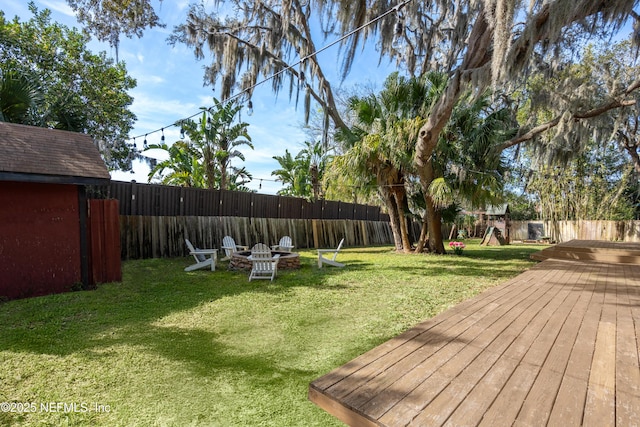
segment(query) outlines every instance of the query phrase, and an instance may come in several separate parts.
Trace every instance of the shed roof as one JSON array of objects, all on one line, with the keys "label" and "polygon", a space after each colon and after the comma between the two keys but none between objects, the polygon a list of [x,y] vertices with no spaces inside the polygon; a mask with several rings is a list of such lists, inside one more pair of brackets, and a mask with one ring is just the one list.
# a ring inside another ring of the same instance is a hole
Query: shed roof
[{"label": "shed roof", "polygon": [[488,215],[494,215],[492,216],[500,215],[504,215],[508,213],[509,213],[509,211],[508,204],[501,204],[503,205],[487,206],[486,213]]},{"label": "shed roof", "polygon": [[100,184],[110,179],[110,175],[102,158],[91,137],[85,134],[45,128],[0,122],[0,180],[65,183],[80,184]]}]

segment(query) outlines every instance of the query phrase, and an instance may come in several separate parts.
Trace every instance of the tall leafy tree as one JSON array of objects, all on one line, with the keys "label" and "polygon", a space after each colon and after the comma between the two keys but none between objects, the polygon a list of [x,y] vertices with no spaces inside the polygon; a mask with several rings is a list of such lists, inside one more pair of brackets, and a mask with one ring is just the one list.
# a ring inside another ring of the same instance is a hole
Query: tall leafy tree
[{"label": "tall leafy tree", "polygon": [[37,81],[42,98],[33,104],[27,122],[33,125],[57,128],[87,133],[94,138],[109,168],[130,170],[133,153],[125,142],[136,118],[129,108],[133,99],[127,92],[136,86],[135,80],[128,76],[123,63],[115,63],[102,52],[96,55],[87,49],[88,36],[62,25],[51,22],[50,11],[40,11],[30,3],[30,9],[34,15],[28,22],[20,22],[17,17],[12,21],[6,20],[0,11],[0,62],[3,74],[9,70],[27,81]]},{"label": "tall leafy tree", "polygon": [[[626,91],[636,84],[639,69],[633,58],[635,49],[629,39],[618,43],[590,44],[576,61],[566,55],[556,64],[545,64],[527,83],[518,115],[523,129],[521,134],[507,141],[502,147],[518,142],[531,131],[557,122],[558,125],[534,136],[525,146],[519,147],[520,160],[530,172],[526,175],[528,188],[540,201],[544,218],[551,220],[578,219],[603,219],[622,218],[637,198],[640,167],[638,154],[640,149],[636,135],[638,127],[638,94]],[[593,200],[606,202],[593,205]],[[616,145],[620,153],[614,153]]]},{"label": "tall leafy tree", "polygon": [[[374,182],[387,206],[397,249],[411,250],[406,219],[408,201],[407,184],[414,180],[416,172],[413,166],[413,142],[432,105],[443,89],[447,77],[442,73],[430,73],[422,78],[404,78],[395,73],[386,80],[383,90],[378,94],[360,98],[352,98],[351,108],[358,120],[351,133],[355,138],[352,148],[337,158],[335,164],[340,174],[361,178],[361,185],[367,185],[367,181]],[[495,107],[488,96],[473,96],[469,92],[455,107],[451,119],[442,134],[437,148],[430,162],[431,174],[427,192],[423,196],[423,229],[416,250],[421,251],[426,247],[426,235],[439,232],[443,213],[454,202],[480,206],[495,200],[500,196],[505,168],[496,146],[506,138],[513,124],[509,109]],[[438,227],[429,227],[433,221]]]},{"label": "tall leafy tree", "polygon": [[528,171],[526,190],[535,196],[539,204],[542,219],[551,221],[574,220],[628,220],[634,218],[636,201],[628,195],[638,191],[638,181],[634,176],[633,166],[624,159],[624,154],[618,150],[614,144],[610,143],[605,146],[596,143],[592,140],[590,144],[592,149],[586,150],[575,156],[563,166],[549,166],[544,164]]},{"label": "tall leafy tree", "polygon": [[322,187],[322,180],[327,167],[328,162],[330,162],[332,157],[328,152],[326,144],[324,141],[318,140],[315,142],[304,141],[304,148],[299,152],[297,157],[303,159],[304,163],[308,163],[308,169],[312,195],[313,199],[316,200],[323,198],[324,194]]},{"label": "tall leafy tree", "polygon": [[[491,98],[488,94],[477,96],[469,92],[459,100],[452,112],[451,119],[443,130],[428,167],[429,175],[421,177],[421,184],[429,187],[424,197],[426,207],[421,238],[417,246],[419,251],[428,244],[430,249],[438,252],[445,249],[439,247],[442,240],[440,223],[447,208],[454,204],[472,207],[482,207],[502,200],[506,168],[502,153],[497,147],[512,134],[515,128],[512,110],[498,101],[491,102]],[[431,242],[426,241],[427,232]]]},{"label": "tall leafy tree", "polygon": [[[521,81],[528,71],[540,66],[540,59],[553,59],[563,46],[574,46],[585,36],[612,34],[620,30],[628,17],[638,17],[632,12],[637,0],[559,0],[526,2],[518,0],[461,0],[453,2],[406,1],[402,2],[337,0],[302,3],[297,0],[240,2],[236,0],[216,3],[235,6],[238,15],[228,20],[195,10],[189,15],[187,23],[178,29],[175,40],[182,41],[193,47],[198,57],[203,57],[206,48],[214,54],[206,77],[222,76],[222,88],[231,88],[237,82],[243,88],[250,88],[260,75],[276,75],[273,80],[274,90],[282,89],[285,76],[289,77],[290,93],[296,93],[304,75],[303,88],[312,88],[311,92],[340,130],[345,128],[331,102],[331,87],[325,79],[315,55],[310,55],[314,50],[309,23],[309,16],[319,16],[325,34],[353,34],[341,41],[343,76],[348,72],[360,45],[375,40],[382,59],[396,56],[410,74],[421,75],[430,70],[443,71],[448,76],[445,89],[425,119],[415,144],[414,165],[418,173],[424,194],[429,194],[429,188],[434,177],[431,161],[457,102],[472,88],[475,93],[483,93],[488,86],[508,89]],[[586,112],[588,117],[626,104],[628,96],[639,87],[635,83],[618,92],[617,96]],[[548,123],[527,130],[511,140],[511,144],[518,144],[560,124],[561,120],[552,120]],[[436,219],[431,217],[428,246],[433,252],[444,251]],[[572,120],[562,120],[564,134],[572,133],[572,125],[584,118],[577,113]],[[285,68],[295,62],[295,58],[302,58],[302,68]],[[374,19],[388,12],[392,7],[397,12],[382,19]]]},{"label": "tall leafy tree", "polygon": [[141,37],[145,28],[164,27],[151,4],[151,0],[66,0],[76,14],[79,22],[84,24],[85,28],[99,40],[107,42],[116,49],[116,57],[121,34],[130,38],[134,36]]},{"label": "tall leafy tree", "polygon": [[406,78],[395,72],[387,78],[381,91],[377,94],[371,94],[361,97],[352,97],[349,101],[349,109],[354,117],[354,126],[348,131],[338,133],[345,145],[351,147],[342,155],[336,157],[333,166],[334,170],[330,177],[335,178],[340,175],[348,176],[356,185],[366,187],[373,185],[377,188],[390,216],[396,249],[408,252],[412,249],[408,233],[407,212],[408,201],[405,183],[412,169],[413,139],[420,123],[420,112],[424,113],[443,80],[438,74],[431,74],[422,79]]},{"label": "tall leafy tree", "polygon": [[[408,5],[410,11],[421,5],[438,9],[429,21],[448,25],[456,36],[446,39],[444,53],[450,56],[431,57],[431,61],[443,61],[450,74],[446,89],[438,100],[420,131],[416,146],[415,162],[424,191],[431,180],[430,161],[435,151],[442,132],[451,118],[454,106],[469,87],[481,91],[490,84],[496,87],[500,85],[507,86],[521,77],[525,70],[535,65],[540,55],[554,56],[555,48],[565,43],[568,32],[562,30],[570,26],[583,34],[597,33],[609,29],[616,32],[630,15],[636,1],[578,1],[520,2],[512,0],[487,0],[480,2],[464,2],[467,7],[455,8],[447,3],[431,3],[413,2]],[[441,251],[441,239],[433,239],[434,233],[430,233],[429,246],[436,251]],[[439,51],[440,47],[432,43],[442,42],[441,38],[425,41],[424,48]],[[551,121],[546,128],[532,129],[529,138],[558,124]],[[426,16],[414,10],[410,16]],[[443,25],[438,28],[442,32]]]}]

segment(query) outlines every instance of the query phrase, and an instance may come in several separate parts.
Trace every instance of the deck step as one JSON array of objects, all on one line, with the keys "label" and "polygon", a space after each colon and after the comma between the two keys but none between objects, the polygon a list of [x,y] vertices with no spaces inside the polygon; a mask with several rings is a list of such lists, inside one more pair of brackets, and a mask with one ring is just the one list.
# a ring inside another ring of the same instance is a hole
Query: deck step
[{"label": "deck step", "polygon": [[640,264],[640,251],[627,249],[599,248],[593,248],[579,247],[572,245],[566,245],[558,244],[531,255],[530,258],[534,260],[541,261],[548,259],[578,260],[587,261],[608,263],[621,264]]}]

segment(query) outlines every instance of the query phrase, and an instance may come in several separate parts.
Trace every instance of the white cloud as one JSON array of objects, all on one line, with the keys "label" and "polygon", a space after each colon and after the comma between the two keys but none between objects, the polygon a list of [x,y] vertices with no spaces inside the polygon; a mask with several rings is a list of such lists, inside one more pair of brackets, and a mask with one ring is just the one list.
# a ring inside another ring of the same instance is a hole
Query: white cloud
[{"label": "white cloud", "polygon": [[144,116],[148,118],[155,118],[156,121],[163,121],[162,117],[170,117],[169,121],[164,124],[171,124],[182,118],[190,115],[198,111],[199,106],[193,103],[186,102],[176,99],[170,99],[154,95],[145,91],[134,90],[132,94],[134,101],[132,107],[133,111],[140,117]]},{"label": "white cloud", "polygon": [[166,82],[166,80],[164,77],[156,75],[144,75],[136,79],[139,86],[142,84],[148,84],[157,85],[162,84]]},{"label": "white cloud", "polygon": [[67,16],[75,18],[75,14],[70,6],[64,1],[43,0],[40,3],[50,10],[55,11]]}]

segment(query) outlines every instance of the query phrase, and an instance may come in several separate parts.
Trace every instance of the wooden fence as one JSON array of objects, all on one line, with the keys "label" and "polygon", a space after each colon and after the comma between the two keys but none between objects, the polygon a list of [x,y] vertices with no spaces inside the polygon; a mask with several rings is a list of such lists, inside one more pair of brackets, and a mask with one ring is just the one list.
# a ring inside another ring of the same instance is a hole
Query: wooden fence
[{"label": "wooden fence", "polygon": [[148,216],[201,216],[293,219],[335,219],[377,221],[389,221],[389,216],[381,211],[380,207],[334,201],[320,200],[312,202],[300,198],[244,192],[191,188],[150,184],[141,184],[134,182],[124,182],[112,181],[109,185],[100,187],[91,187],[90,198],[110,198],[119,200],[120,215],[127,216],[137,215]]},{"label": "wooden fence", "polygon": [[518,240],[535,239],[541,237],[548,237],[557,242],[564,242],[575,239],[586,240],[599,240],[633,242],[640,242],[640,221],[559,221],[555,222],[545,221],[511,221],[511,240]]},{"label": "wooden fence", "polygon": [[[389,223],[384,221],[293,219],[231,217],[198,216],[120,216],[122,259],[133,259],[187,256],[184,240],[186,237],[199,247],[220,248],[223,236],[231,235],[238,244],[251,245],[260,242],[270,245],[276,244],[283,235],[291,236],[296,249],[336,247],[340,239],[344,237],[346,246],[393,245],[393,237]],[[554,224],[540,221],[511,221],[511,241],[533,239],[547,236],[558,242],[578,239],[640,242],[640,221],[565,221]],[[419,235],[419,224],[415,222],[411,230],[412,237],[415,242]],[[443,226],[444,237],[448,236],[448,227]]]},{"label": "wooden fence", "polygon": [[380,221],[256,218],[208,216],[120,216],[122,255],[122,259],[135,259],[186,256],[185,237],[195,245],[202,248],[220,248],[223,237],[230,234],[238,244],[251,246],[259,242],[269,245],[277,244],[282,235],[290,235],[296,248],[335,248],[344,236],[346,246],[362,246],[392,244],[393,238],[389,222]]},{"label": "wooden fence", "polygon": [[87,285],[91,287],[97,283],[116,282],[122,280],[121,257],[121,235],[119,225],[118,202],[114,200],[97,200],[93,199],[88,201],[87,229],[89,251],[89,275]]}]

